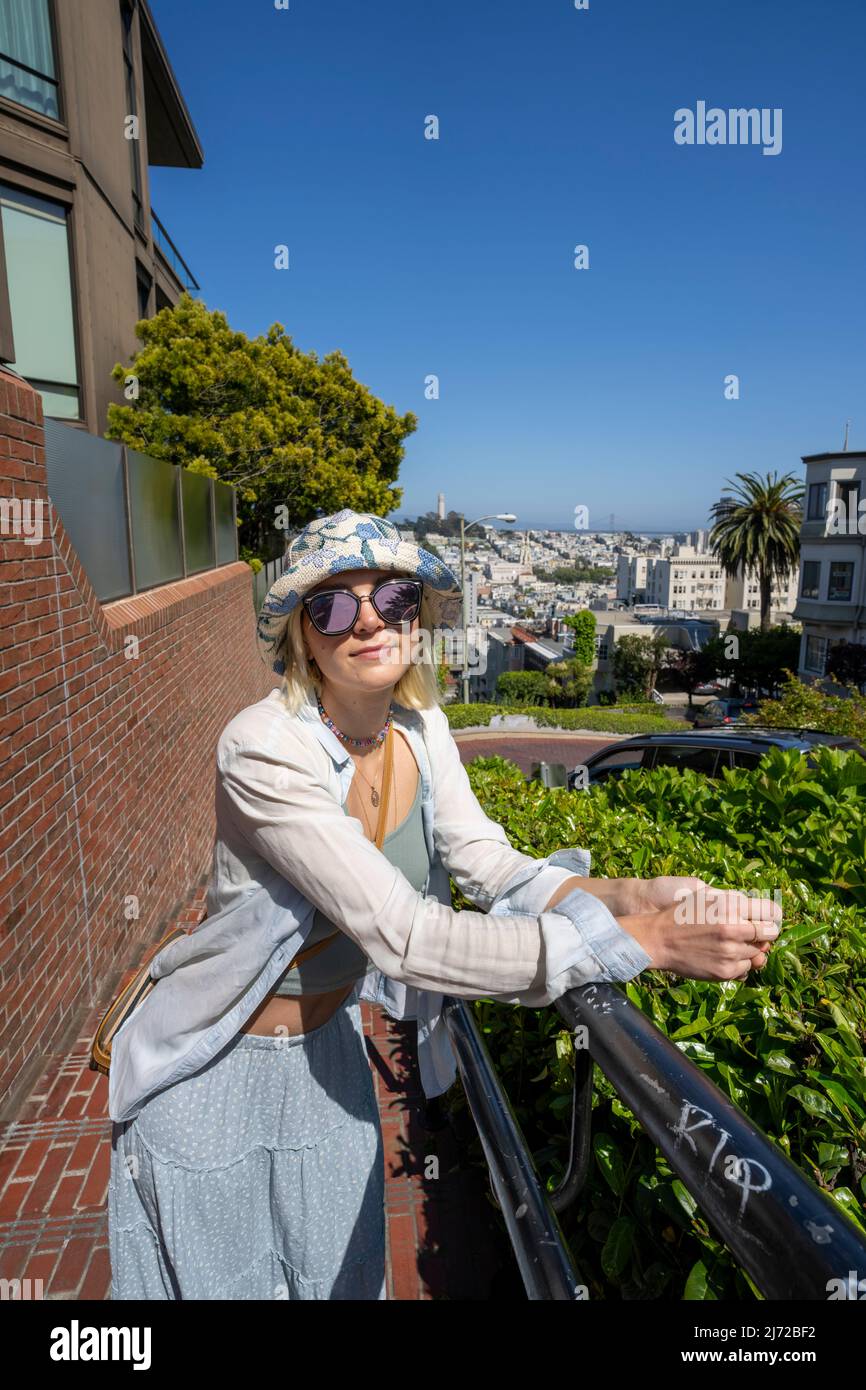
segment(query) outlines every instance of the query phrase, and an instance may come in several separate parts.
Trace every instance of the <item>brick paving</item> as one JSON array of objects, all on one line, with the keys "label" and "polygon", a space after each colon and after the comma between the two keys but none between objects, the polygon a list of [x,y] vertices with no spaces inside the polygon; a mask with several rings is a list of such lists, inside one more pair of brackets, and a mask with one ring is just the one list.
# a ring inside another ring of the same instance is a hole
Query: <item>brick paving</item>
[{"label": "brick paving", "polygon": [[617,741],[617,736],[606,734],[596,736],[567,733],[553,733],[549,731],[524,733],[514,730],[493,731],[487,732],[455,732],[455,740],[460,751],[461,761],[465,764],[475,758],[499,755],[517,764],[525,776],[531,775],[533,763],[545,762],[562,763],[569,769],[585,761],[590,755]]}]

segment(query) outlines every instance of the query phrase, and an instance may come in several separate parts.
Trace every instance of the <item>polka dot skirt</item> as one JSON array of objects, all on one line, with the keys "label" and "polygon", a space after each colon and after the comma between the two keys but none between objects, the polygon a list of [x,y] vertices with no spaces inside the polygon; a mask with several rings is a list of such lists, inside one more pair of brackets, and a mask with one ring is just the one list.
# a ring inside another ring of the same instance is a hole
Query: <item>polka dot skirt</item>
[{"label": "polka dot skirt", "polygon": [[385,1298],[384,1150],[378,1110],[363,1034],[356,987],[325,1025],[299,1037],[278,1037],[240,1033],[200,1071],[150,1098],[132,1120],[113,1124],[108,1209],[113,1299],[292,1300],[310,1299],[375,1300]]}]

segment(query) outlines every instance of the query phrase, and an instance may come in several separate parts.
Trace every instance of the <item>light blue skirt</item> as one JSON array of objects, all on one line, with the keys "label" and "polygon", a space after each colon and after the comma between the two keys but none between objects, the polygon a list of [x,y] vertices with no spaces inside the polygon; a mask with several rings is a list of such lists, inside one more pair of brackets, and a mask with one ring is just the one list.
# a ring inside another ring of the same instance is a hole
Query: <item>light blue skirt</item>
[{"label": "light blue skirt", "polygon": [[133,1119],[112,1125],[112,1152],[108,1202],[112,1300],[376,1300],[385,1298],[384,1152],[379,1113],[364,1040],[357,986],[324,1026],[302,1035],[286,1037],[240,1033],[200,1071],[151,1098]]}]

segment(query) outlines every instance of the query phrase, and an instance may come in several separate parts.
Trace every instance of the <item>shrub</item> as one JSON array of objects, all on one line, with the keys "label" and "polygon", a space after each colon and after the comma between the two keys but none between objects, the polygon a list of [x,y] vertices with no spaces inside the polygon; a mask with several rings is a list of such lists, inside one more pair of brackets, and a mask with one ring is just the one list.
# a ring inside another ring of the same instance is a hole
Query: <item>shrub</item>
[{"label": "shrub", "polygon": [[852,686],[843,686],[836,682],[830,682],[830,689],[826,694],[815,686],[802,684],[788,669],[781,684],[780,699],[762,700],[755,715],[743,716],[740,721],[743,725],[761,725],[773,727],[807,728],[855,738],[866,743],[866,699]]},{"label": "shrub", "polygon": [[489,725],[492,715],[523,714],[533,717],[539,726],[571,730],[587,730],[617,734],[682,731],[682,724],[656,712],[660,707],[652,702],[642,701],[633,705],[618,705],[615,710],[603,707],[558,708],[554,709],[537,705],[512,703],[505,705],[477,703],[455,703],[444,706],[452,730]]},{"label": "shrub", "polygon": [[[651,969],[623,987],[630,998],[865,1231],[866,1163],[866,931],[858,909],[866,847],[862,842],[864,783],[859,759],[827,750],[808,786],[793,753],[752,770],[726,773],[720,785],[691,772],[626,773],[615,782],[576,793],[526,783],[517,767],[501,758],[475,759],[467,769],[479,802],[519,850],[543,857],[559,847],[580,845],[592,851],[594,876],[697,875],[715,885],[783,895],[784,927],[764,970],[742,981],[714,983],[675,979]],[[758,1291],[714,1235],[693,1199],[596,1066],[593,1099],[593,1159],[585,1189],[560,1222],[592,1298],[748,1298]],[[560,1181],[566,1166],[573,1057],[571,1036],[554,1009],[532,1010],[481,1000],[472,1005],[524,1133],[550,1189]],[[476,1161],[485,1165],[480,1143],[473,1141]],[[817,843],[810,859],[808,820]],[[467,903],[454,885],[455,906]],[[452,1105],[466,1104],[455,1087]]]}]

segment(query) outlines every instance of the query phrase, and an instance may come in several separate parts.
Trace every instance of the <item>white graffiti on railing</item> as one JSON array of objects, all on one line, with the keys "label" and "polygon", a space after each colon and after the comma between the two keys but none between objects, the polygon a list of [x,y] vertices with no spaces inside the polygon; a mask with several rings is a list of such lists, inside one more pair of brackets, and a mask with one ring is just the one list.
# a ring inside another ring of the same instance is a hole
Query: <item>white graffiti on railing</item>
[{"label": "white graffiti on railing", "polygon": [[[737,1219],[742,1219],[751,1193],[767,1192],[773,1184],[769,1170],[756,1159],[729,1154],[724,1165],[724,1178],[741,1188],[742,1195]],[[675,1148],[679,1147],[684,1138],[697,1156],[698,1147],[692,1136],[695,1131],[709,1125],[719,1130],[720,1137],[708,1165],[708,1172],[712,1173],[716,1160],[731,1135],[720,1127],[711,1112],[684,1100],[678,1122],[671,1127],[676,1137]],[[759,1170],[764,1178],[763,1185],[759,1186],[752,1182],[753,1173]],[[688,1122],[694,1114],[703,1117],[692,1123]]]}]

